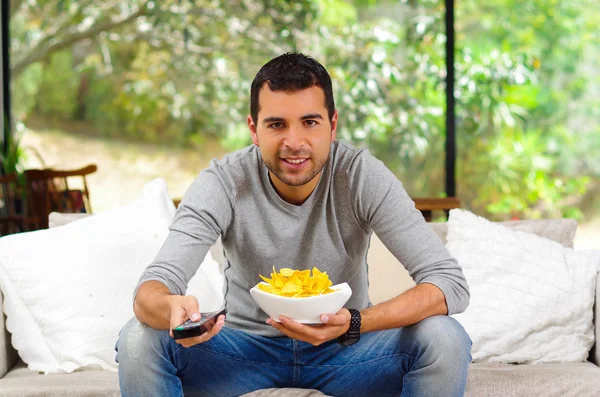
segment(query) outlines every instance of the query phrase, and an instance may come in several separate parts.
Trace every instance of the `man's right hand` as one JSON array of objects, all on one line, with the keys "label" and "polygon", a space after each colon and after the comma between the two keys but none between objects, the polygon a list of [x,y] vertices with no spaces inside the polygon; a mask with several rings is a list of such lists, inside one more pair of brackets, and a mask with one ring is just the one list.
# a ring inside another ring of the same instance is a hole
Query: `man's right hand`
[{"label": "man's right hand", "polygon": [[[189,319],[193,321],[199,321],[201,317],[197,299],[193,296],[170,295],[169,300],[171,314],[169,334],[173,338],[173,328],[177,327]],[[184,347],[189,347],[201,343],[206,342],[218,333],[224,325],[225,316],[221,315],[211,330],[199,336],[175,340],[176,342]]]}]

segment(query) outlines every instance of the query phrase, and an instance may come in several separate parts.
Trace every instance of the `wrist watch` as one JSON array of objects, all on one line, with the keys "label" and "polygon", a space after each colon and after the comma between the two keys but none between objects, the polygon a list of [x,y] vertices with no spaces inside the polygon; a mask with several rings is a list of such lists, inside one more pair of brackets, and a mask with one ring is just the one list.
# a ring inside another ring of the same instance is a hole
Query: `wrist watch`
[{"label": "wrist watch", "polygon": [[339,337],[338,336],[338,341],[341,345],[348,346],[357,343],[360,339],[361,319],[361,315],[359,311],[355,309],[348,309],[351,315],[350,326],[347,332]]}]

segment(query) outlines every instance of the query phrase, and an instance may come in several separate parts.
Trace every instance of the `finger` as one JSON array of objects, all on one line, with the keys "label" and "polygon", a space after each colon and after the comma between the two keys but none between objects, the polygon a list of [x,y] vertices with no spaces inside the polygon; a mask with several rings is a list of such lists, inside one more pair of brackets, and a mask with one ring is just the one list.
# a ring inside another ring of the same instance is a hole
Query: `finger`
[{"label": "finger", "polygon": [[207,334],[207,338],[205,341],[211,338],[220,332],[220,331],[224,325],[225,321],[225,315],[220,315],[217,319],[217,321],[213,326],[206,334]]},{"label": "finger", "polygon": [[321,315],[321,320],[324,324],[331,325],[335,325],[339,326],[347,324],[351,317],[349,311],[346,309],[342,309],[336,314],[325,314]]},{"label": "finger", "polygon": [[270,325],[271,325],[290,338],[300,340],[304,340],[304,337],[300,336],[300,335],[284,326],[282,323],[274,321],[275,320],[270,320]]},{"label": "finger", "polygon": [[283,322],[279,323],[271,320],[271,325],[278,329],[288,337],[310,343],[316,346],[338,335],[329,328],[325,328],[328,326],[309,326],[298,323],[283,316],[279,319]]},{"label": "finger", "polygon": [[313,334],[314,328],[300,323],[299,323],[288,318],[284,316],[280,316],[280,319],[283,325],[287,328],[297,333],[306,334],[304,335],[309,335]]},{"label": "finger", "polygon": [[225,315],[220,315],[217,320],[217,321],[209,331],[204,333],[201,335],[193,337],[182,339],[175,341],[185,347],[191,347],[191,346],[206,342],[220,332],[220,331],[224,325],[225,321]]},{"label": "finger", "polygon": [[280,331],[288,336],[290,336],[290,330],[285,327],[282,322],[277,322],[276,320],[269,318],[267,321],[267,323]]},{"label": "finger", "polygon": [[171,310],[170,329],[169,335],[173,337],[172,329],[177,327],[181,325],[189,319],[193,321],[199,321],[201,316],[199,312],[199,307],[197,299],[193,296],[186,296],[176,305],[172,306]]},{"label": "finger", "polygon": [[204,342],[209,339],[208,338],[208,332],[205,332],[204,334],[197,336],[176,340],[176,342],[183,346],[184,347],[190,347]]},{"label": "finger", "polygon": [[186,313],[184,308],[181,306],[172,309],[171,317],[170,322],[169,336],[174,337],[173,333],[173,329],[181,325],[187,321],[188,317],[187,313]]},{"label": "finger", "polygon": [[189,347],[205,342],[207,339],[207,333],[205,333],[199,336],[187,338],[176,340],[176,342],[184,347]]},{"label": "finger", "polygon": [[189,295],[191,296],[186,296],[184,300],[183,305],[188,317],[193,321],[199,321],[201,316],[200,313],[198,301],[196,297]]}]

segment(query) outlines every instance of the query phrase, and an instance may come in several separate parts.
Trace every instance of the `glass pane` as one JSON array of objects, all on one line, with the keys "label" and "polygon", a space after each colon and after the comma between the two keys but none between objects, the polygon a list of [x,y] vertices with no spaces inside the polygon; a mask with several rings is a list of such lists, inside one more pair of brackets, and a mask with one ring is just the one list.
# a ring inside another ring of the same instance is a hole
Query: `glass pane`
[{"label": "glass pane", "polygon": [[494,3],[467,0],[458,2],[456,22],[457,56],[458,182],[459,195],[465,205],[479,214],[496,219],[552,217],[573,217],[580,220],[580,228],[587,237],[578,235],[579,243],[592,245],[592,240],[598,241],[600,225],[600,80],[597,69],[600,59],[600,29],[597,23],[600,10],[598,0],[575,0],[567,2],[527,0],[523,1],[506,0]]},{"label": "glass pane", "polygon": [[35,0],[14,2],[11,18],[11,57],[13,77],[13,110],[25,152],[22,167],[76,168],[91,162],[98,164],[98,172],[89,179],[94,211],[101,211],[133,201],[139,196],[143,184],[156,177],[166,178],[172,197],[181,197],[197,173],[213,158],[251,143],[245,119],[249,109],[249,86],[258,69],[268,60],[286,51],[300,51],[316,57],[332,74],[337,105],[341,118],[339,136],[371,151],[399,176],[412,196],[438,196],[444,191],[444,67],[443,2],[437,0],[377,1],[308,0],[291,2],[282,0],[194,1],[169,0],[150,2],[138,0]]},{"label": "glass pane", "polygon": [[[410,195],[415,197],[444,195],[445,162],[444,146],[445,136],[445,61],[444,6],[443,1],[430,1],[401,1],[377,2],[375,6],[359,9],[358,18],[359,23],[338,31],[336,40],[325,54],[336,54],[334,59],[331,55],[326,59],[338,89],[336,94],[342,122],[342,137],[353,142],[358,146],[367,148],[387,165],[403,182]],[[339,53],[345,49],[347,53]]]}]

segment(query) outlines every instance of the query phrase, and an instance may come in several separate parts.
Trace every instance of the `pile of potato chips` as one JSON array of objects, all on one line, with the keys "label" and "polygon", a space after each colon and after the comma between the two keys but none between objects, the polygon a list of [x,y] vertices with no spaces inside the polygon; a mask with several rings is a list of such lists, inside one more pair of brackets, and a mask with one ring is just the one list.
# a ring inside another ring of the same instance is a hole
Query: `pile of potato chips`
[{"label": "pile of potato chips", "polygon": [[295,270],[288,268],[282,268],[279,273],[275,271],[275,267],[273,265],[273,272],[270,279],[260,275],[260,277],[269,284],[258,283],[257,287],[262,291],[282,296],[291,297],[307,297],[320,295],[330,293],[336,291],[330,288],[332,284],[326,272],[321,272],[314,266],[312,270],[312,277],[310,270]]}]

